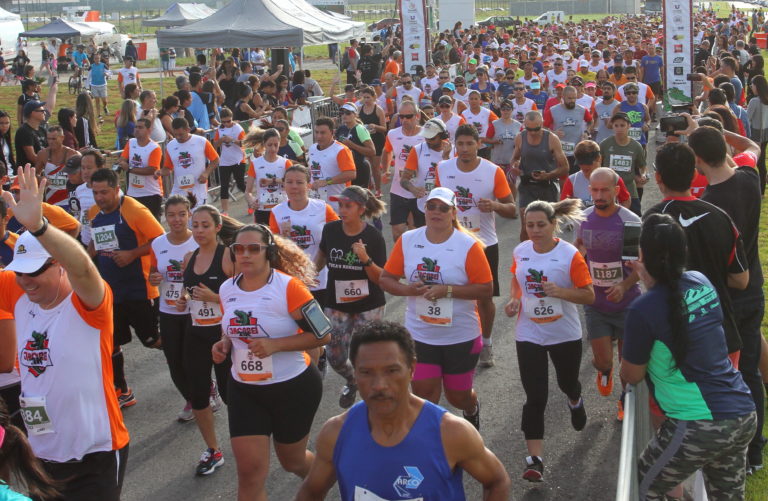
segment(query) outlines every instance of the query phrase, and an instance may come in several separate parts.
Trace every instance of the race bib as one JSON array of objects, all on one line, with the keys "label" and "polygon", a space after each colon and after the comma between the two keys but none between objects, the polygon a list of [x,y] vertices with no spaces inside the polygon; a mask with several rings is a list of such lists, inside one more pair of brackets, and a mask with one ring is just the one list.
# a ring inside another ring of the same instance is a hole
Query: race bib
[{"label": "race bib", "polygon": [[630,172],[632,167],[632,157],[628,155],[610,155],[609,166],[612,169],[617,172]]},{"label": "race bib", "polygon": [[[388,501],[387,499],[383,498],[364,488],[359,486],[355,486],[354,497],[354,501]],[[399,501],[423,501],[424,499],[422,496],[417,498],[405,499],[399,499]]]},{"label": "race bib", "polygon": [[335,281],[336,302],[340,304],[354,302],[364,299],[369,296],[369,285],[368,280],[364,279],[360,280],[352,280],[348,281],[340,280]]},{"label": "race bib", "polygon": [[144,176],[142,176],[134,174],[130,174],[129,177],[129,181],[131,186],[135,188],[144,188]]},{"label": "race bib", "polygon": [[194,188],[195,184],[195,178],[190,175],[184,175],[180,177],[178,182],[180,189],[188,190]]},{"label": "race bib", "polygon": [[563,152],[567,155],[572,155],[575,149],[575,143],[569,142],[562,142],[562,148]]},{"label": "race bib", "polygon": [[590,262],[590,271],[593,281],[593,285],[603,287],[611,287],[620,283],[623,278],[623,271],[622,264],[619,260],[615,262],[602,263]]},{"label": "race bib", "polygon": [[428,324],[437,326],[450,327],[452,324],[452,308],[453,298],[443,298],[433,301],[428,300],[420,296],[415,298],[415,312],[420,320]]},{"label": "race bib", "polygon": [[48,175],[48,183],[49,189],[54,190],[52,191],[60,190],[65,188],[68,180],[68,176],[61,170],[56,173]]},{"label": "race bib", "polygon": [[[283,198],[283,190],[278,189],[271,192],[265,187],[260,190],[259,197],[259,201],[261,210],[270,209],[275,206],[282,202]],[[277,186],[273,184],[272,188],[277,188]]]},{"label": "race bib", "polygon": [[19,397],[20,409],[21,416],[30,435],[41,435],[55,432],[55,430],[46,409],[46,397]]},{"label": "race bib", "polygon": [[119,242],[116,233],[114,224],[110,225],[106,225],[92,228],[92,235],[94,246],[97,251],[111,251],[119,249]]},{"label": "race bib", "polygon": [[475,233],[480,231],[480,214],[471,214],[469,215],[463,215],[459,216],[459,221],[462,225],[466,229],[471,232]]},{"label": "race bib", "polygon": [[160,285],[160,291],[161,297],[165,304],[169,306],[175,306],[177,300],[179,300],[182,294],[183,290],[183,282],[174,282],[162,281]]},{"label": "race bib", "polygon": [[222,313],[221,308],[219,303],[214,303],[196,300],[190,300],[190,313],[194,325],[199,326],[206,326],[217,325],[221,323]]},{"label": "race bib", "polygon": [[547,297],[543,297],[539,298],[529,294],[525,294],[523,299],[524,303],[524,313],[533,321],[543,323],[549,322],[559,319],[563,314],[562,302],[559,298]]},{"label": "race bib", "polygon": [[233,349],[233,364],[240,378],[244,381],[252,382],[257,381],[267,381],[273,378],[273,363],[271,355],[263,359],[256,356],[246,348],[237,348]]},{"label": "race bib", "polygon": [[637,127],[630,127],[628,132],[628,136],[631,138],[639,141],[641,139],[642,135],[642,129]]}]

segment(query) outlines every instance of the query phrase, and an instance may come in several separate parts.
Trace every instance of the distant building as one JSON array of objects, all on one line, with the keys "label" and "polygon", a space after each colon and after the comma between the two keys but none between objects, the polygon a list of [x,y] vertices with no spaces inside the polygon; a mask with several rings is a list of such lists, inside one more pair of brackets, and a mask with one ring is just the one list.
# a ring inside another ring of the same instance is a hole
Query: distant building
[{"label": "distant building", "polygon": [[537,0],[535,1],[512,1],[510,4],[510,15],[530,18],[534,18],[548,11],[563,11],[566,15],[579,14],[598,14],[602,13],[635,15],[641,13],[640,0]]}]

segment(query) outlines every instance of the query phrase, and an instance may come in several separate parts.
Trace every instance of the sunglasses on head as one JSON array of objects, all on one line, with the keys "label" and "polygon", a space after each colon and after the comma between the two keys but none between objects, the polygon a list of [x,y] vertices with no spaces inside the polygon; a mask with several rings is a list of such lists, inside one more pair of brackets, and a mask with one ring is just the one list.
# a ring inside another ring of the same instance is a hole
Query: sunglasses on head
[{"label": "sunglasses on head", "polygon": [[426,210],[431,211],[438,211],[442,213],[446,213],[450,211],[451,207],[445,204],[433,203],[428,202],[425,205]]},{"label": "sunglasses on head", "polygon": [[39,276],[46,271],[53,265],[54,261],[52,260],[48,260],[37,270],[31,273],[15,272],[16,277],[20,277],[25,276],[30,278],[34,278]]},{"label": "sunglasses on head", "polygon": [[268,245],[260,243],[247,244],[235,243],[230,245],[230,249],[236,256],[240,256],[244,255],[246,250],[247,250],[249,254],[257,254],[262,252],[262,250],[265,250]]}]

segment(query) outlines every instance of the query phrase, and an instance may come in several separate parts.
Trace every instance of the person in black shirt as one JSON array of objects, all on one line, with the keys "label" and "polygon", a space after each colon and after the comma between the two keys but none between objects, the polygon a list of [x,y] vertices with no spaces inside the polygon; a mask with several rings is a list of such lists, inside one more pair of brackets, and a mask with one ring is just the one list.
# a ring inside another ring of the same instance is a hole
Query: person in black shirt
[{"label": "person in black shirt", "polygon": [[40,85],[34,80],[24,80],[22,83],[22,92],[17,101],[17,115],[18,125],[21,126],[23,122],[23,109],[25,104],[30,101],[39,101],[40,99],[39,95],[40,89]]},{"label": "person in black shirt", "polygon": [[35,165],[37,158],[37,153],[42,149],[47,147],[47,129],[44,124],[47,118],[47,111],[45,107],[45,103],[35,100],[27,102],[24,106],[23,111],[24,122],[16,132],[15,137],[15,144],[17,165],[23,166],[28,163]]},{"label": "person in black shirt", "polygon": [[[689,144],[696,157],[696,167],[707,179],[709,184],[702,198],[724,210],[732,219],[741,234],[749,269],[749,283],[744,290],[729,288],[735,320],[742,342],[738,368],[751,392],[757,412],[757,430],[749,446],[747,454],[747,469],[758,470],[762,465],[762,450],[766,441],[762,433],[765,409],[765,402],[759,365],[761,350],[761,325],[765,308],[763,289],[763,277],[758,248],[758,238],[762,196],[759,177],[754,165],[760,155],[760,146],[747,138],[727,131],[721,132],[711,127],[696,127],[696,123],[689,117]],[[735,158],[739,159],[737,168],[732,168],[727,164],[728,143],[739,153]]]},{"label": "person in black shirt", "polygon": [[339,203],[339,215],[341,220],[330,222],[324,226],[318,252],[315,259],[316,269],[321,270],[327,263],[328,271],[325,313],[333,325],[332,338],[326,349],[327,359],[333,369],[347,381],[341,393],[339,404],[342,408],[349,408],[355,401],[357,390],[352,366],[348,358],[349,346],[355,327],[374,320],[383,320],[385,296],[379,285],[379,279],[386,260],[386,245],[381,232],[363,219],[369,217],[379,217],[384,213],[385,205],[367,189],[351,185],[338,196],[330,199]]},{"label": "person in black shirt", "polygon": [[745,290],[749,281],[748,265],[740,233],[726,212],[711,203],[697,199],[691,195],[690,188],[695,169],[695,155],[689,146],[681,143],[668,143],[658,150],[656,157],[656,181],[664,197],[660,203],[647,210],[643,215],[644,220],[651,213],[670,214],[683,228],[687,236],[688,269],[701,272],[711,281],[718,293],[723,311],[726,342],[734,365],[738,365],[738,353],[742,346],[732,307],[729,287]]},{"label": "person in black shirt", "polygon": [[360,71],[360,81],[369,86],[380,74],[381,60],[381,54],[375,55],[374,56],[372,46],[368,44],[363,44],[360,48],[360,59],[356,68]]}]

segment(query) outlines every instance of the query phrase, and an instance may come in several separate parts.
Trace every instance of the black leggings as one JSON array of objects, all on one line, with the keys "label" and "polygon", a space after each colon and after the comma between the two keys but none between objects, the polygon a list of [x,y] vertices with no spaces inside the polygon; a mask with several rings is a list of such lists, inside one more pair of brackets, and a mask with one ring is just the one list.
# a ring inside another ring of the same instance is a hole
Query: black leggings
[{"label": "black leggings", "polygon": [[757,164],[759,175],[760,181],[761,193],[764,195],[766,187],[766,178],[767,174],[766,165],[766,149],[768,146],[768,141],[764,141],[760,143],[760,155]]},{"label": "black leggings", "polygon": [[240,164],[224,166],[226,165],[219,165],[220,187],[220,198],[227,200],[230,198],[229,189],[230,181],[230,177],[233,176],[237,187],[240,191],[244,193],[246,189],[245,184],[245,163]]},{"label": "black leggings", "polygon": [[180,314],[178,315],[160,312],[159,316],[160,334],[162,342],[162,347],[168,366],[172,381],[179,392],[183,396],[185,400],[190,401],[189,392],[187,386],[187,378],[183,363],[183,353],[186,327],[189,320],[189,314]]},{"label": "black leggings", "polygon": [[208,407],[212,381],[211,374],[211,368],[213,367],[219,387],[219,392],[223,401],[227,403],[227,383],[232,361],[228,358],[220,364],[214,364],[212,358],[212,347],[221,337],[221,329],[219,325],[207,327],[193,327],[190,320],[188,320],[183,347],[183,366],[186,377],[190,403],[194,410],[202,410]]},{"label": "black leggings", "polygon": [[581,395],[581,385],[579,381],[579,374],[582,352],[582,343],[581,339],[547,346],[526,342],[516,342],[516,348],[519,368],[522,384],[527,397],[523,408],[521,429],[524,433],[526,440],[544,439],[544,414],[548,397],[548,354],[555,369],[559,388],[573,401],[578,400]]}]

